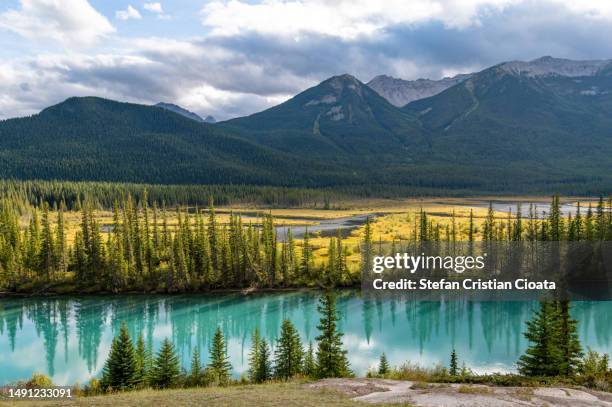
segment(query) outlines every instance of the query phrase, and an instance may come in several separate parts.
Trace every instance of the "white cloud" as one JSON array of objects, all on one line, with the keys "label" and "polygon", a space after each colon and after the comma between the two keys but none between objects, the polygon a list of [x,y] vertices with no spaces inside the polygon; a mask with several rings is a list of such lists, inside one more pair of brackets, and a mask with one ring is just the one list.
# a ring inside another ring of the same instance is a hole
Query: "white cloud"
[{"label": "white cloud", "polygon": [[[332,75],[348,72],[365,81],[381,73],[412,79],[423,77],[435,78],[474,71],[508,59],[530,59],[545,55],[582,59],[610,58],[612,46],[606,39],[612,31],[612,25],[606,22],[612,17],[603,3],[591,2],[579,5],[562,4],[561,0],[534,1],[530,0],[415,0],[410,2],[390,0],[383,5],[362,0],[333,2],[313,1],[265,1],[260,4],[235,0],[227,2],[216,1],[205,7],[202,16],[212,35],[193,32],[193,37],[180,39],[151,37],[125,38],[113,35],[98,49],[78,50],[70,49],[28,54],[30,48],[10,43],[8,58],[0,58],[0,118],[31,114],[71,96],[93,95],[138,103],[175,102],[203,116],[210,114],[220,119],[250,114],[276,104]],[[113,27],[84,0],[23,0],[20,9],[0,13],[0,28],[25,27],[14,14],[27,19],[30,26],[22,35],[35,39],[63,40],[67,46],[88,38],[92,41],[113,31]],[[77,19],[72,9],[64,9],[63,4],[86,5],[100,18]],[[79,23],[64,23],[66,13]],[[79,29],[97,35],[80,35]],[[166,14],[160,13],[149,11],[159,18]]]},{"label": "white cloud", "polygon": [[203,9],[203,25],[210,27],[214,35],[229,36],[252,31],[264,34],[293,36],[302,32],[320,34],[349,39],[379,34],[390,25],[404,24],[408,25],[433,20],[438,20],[451,27],[463,27],[478,23],[479,16],[483,13],[494,10],[499,10],[521,0],[449,0],[445,1],[427,0],[390,0],[383,2],[375,2],[364,0],[330,2],[323,0],[272,0],[257,4],[239,0],[232,0],[227,2],[215,1],[207,4]]},{"label": "white cloud", "polygon": [[[266,35],[284,35],[299,40],[299,33],[311,33],[341,38],[347,40],[384,34],[385,30],[392,26],[401,25],[409,26],[434,21],[442,22],[445,27],[459,29],[480,25],[483,18],[514,5],[529,5],[531,0],[389,0],[382,2],[366,0],[341,0],[332,2],[325,0],[265,0],[259,4],[244,0],[217,1],[206,4],[202,10],[202,25],[211,28],[213,35],[224,36],[231,36],[253,32]],[[580,16],[604,19],[612,19],[612,3],[608,0],[595,0],[572,2],[564,0],[549,0],[548,3]]]},{"label": "white cloud", "polygon": [[141,19],[142,17],[139,12],[135,8],[130,5],[128,5],[127,9],[124,10],[120,10],[116,12],[116,18],[121,20],[136,19]]},{"label": "white cloud", "polygon": [[555,0],[559,5],[566,8],[570,11],[583,16],[596,19],[612,20],[612,3],[608,0],[593,0],[573,1]]},{"label": "white cloud", "polygon": [[87,0],[21,0],[19,9],[10,9],[0,14],[0,28],[12,31],[26,38],[37,41],[59,43],[65,46],[90,46],[97,42],[100,38],[114,32],[114,28],[107,19],[90,5]]},{"label": "white cloud", "polygon": [[150,3],[144,3],[143,8],[148,11],[155,13],[162,14],[163,12],[162,4],[158,2],[152,2]]}]

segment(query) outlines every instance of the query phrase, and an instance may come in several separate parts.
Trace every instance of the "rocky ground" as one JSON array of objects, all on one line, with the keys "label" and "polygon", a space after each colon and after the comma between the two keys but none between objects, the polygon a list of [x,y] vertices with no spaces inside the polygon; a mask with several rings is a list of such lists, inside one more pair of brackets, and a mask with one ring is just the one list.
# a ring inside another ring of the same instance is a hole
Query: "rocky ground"
[{"label": "rocky ground", "polygon": [[306,385],[311,388],[330,389],[342,392],[356,401],[371,403],[408,403],[416,406],[429,407],[495,407],[518,406],[577,407],[612,406],[612,393],[599,392],[583,389],[556,387],[497,387],[482,385],[444,384],[436,384],[380,379],[327,379]]}]

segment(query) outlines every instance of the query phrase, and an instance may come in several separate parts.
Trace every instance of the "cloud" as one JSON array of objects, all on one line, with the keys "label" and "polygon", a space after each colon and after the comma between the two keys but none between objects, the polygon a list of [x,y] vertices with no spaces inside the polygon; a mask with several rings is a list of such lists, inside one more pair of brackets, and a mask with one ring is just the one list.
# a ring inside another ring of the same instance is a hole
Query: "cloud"
[{"label": "cloud", "polygon": [[130,5],[128,5],[127,9],[124,10],[120,10],[116,12],[116,18],[120,20],[138,19],[142,18],[141,14],[135,8]]},{"label": "cloud", "polygon": [[21,0],[19,9],[10,9],[0,14],[0,29],[5,29],[16,33],[24,37],[38,42],[57,43],[67,47],[75,47],[91,46],[107,35],[116,31],[107,19],[90,5],[87,0]]},{"label": "cloud", "polygon": [[399,25],[410,26],[423,23],[440,22],[447,28],[465,28],[479,25],[490,16],[503,12],[507,7],[524,5],[536,8],[540,4],[549,4],[581,17],[595,19],[612,20],[612,3],[604,0],[585,0],[578,2],[569,2],[562,0],[551,0],[540,2],[528,0],[390,0],[383,2],[374,2],[367,0],[342,0],[331,2],[324,0],[271,0],[258,3],[249,1],[233,0],[229,1],[212,1],[202,8],[202,24],[212,29],[213,34],[227,36],[250,32],[256,32],[261,34],[294,35],[301,33],[314,33],[347,39],[384,34],[386,27]]},{"label": "cloud", "polygon": [[303,33],[311,33],[352,40],[362,37],[384,34],[385,27],[398,24],[409,25],[432,21],[441,21],[449,28],[461,28],[480,23],[480,17],[484,14],[502,10],[507,6],[518,2],[521,0],[410,0],[390,0],[383,2],[376,2],[365,0],[345,0],[334,2],[322,0],[296,0],[266,1],[258,3],[236,0],[226,2],[216,1],[208,3],[202,10],[202,24],[212,30],[213,35],[229,36],[252,32],[268,35],[287,35],[296,37]]},{"label": "cloud", "polygon": [[[365,82],[382,73],[409,79],[422,77],[437,78],[464,72],[472,72],[500,62],[515,59],[527,60],[547,55],[577,59],[600,59],[612,57],[612,25],[605,7],[564,5],[561,0],[435,1],[416,0],[409,3],[413,12],[407,14],[404,3],[391,1],[385,4],[386,10],[372,2],[369,12],[360,0],[353,2],[270,1],[259,4],[236,1],[209,3],[201,16],[208,28],[181,39],[149,36],[134,38],[109,37],[105,48],[29,55],[0,60],[0,117],[30,114],[70,96],[94,95],[133,102],[151,104],[161,101],[177,103],[203,116],[210,114],[221,119],[254,113],[279,103],[330,76],[348,72]],[[311,13],[318,12],[322,22],[317,22]]]},{"label": "cloud", "polygon": [[162,4],[158,2],[152,2],[150,3],[144,3],[143,8],[148,11],[155,13],[162,14],[163,12]]}]

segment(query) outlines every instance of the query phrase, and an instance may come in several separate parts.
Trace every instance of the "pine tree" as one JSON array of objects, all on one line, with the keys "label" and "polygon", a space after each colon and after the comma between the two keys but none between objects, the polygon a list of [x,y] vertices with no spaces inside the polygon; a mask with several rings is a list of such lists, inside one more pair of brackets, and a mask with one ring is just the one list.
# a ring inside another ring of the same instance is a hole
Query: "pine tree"
[{"label": "pine tree", "polygon": [[483,227],[483,240],[488,241],[493,241],[495,237],[495,221],[493,207],[491,201],[489,204],[487,215]]},{"label": "pine tree", "polygon": [[522,217],[522,208],[520,203],[518,203],[517,206],[517,211],[514,224],[512,228],[512,233],[511,240],[514,241],[521,241],[522,239],[523,230]]},{"label": "pine tree", "polygon": [[473,242],[474,240],[474,224],[473,209],[470,209],[469,221],[468,230],[468,240],[469,242]]},{"label": "pine tree", "polygon": [[600,196],[596,210],[596,217],[595,224],[596,236],[598,240],[604,240],[606,235],[605,215],[604,208],[604,201],[602,196]]},{"label": "pine tree", "polygon": [[139,383],[145,383],[148,379],[149,370],[151,363],[151,356],[144,342],[143,336],[139,334],[135,351],[136,365],[136,381]]},{"label": "pine tree", "polygon": [[389,373],[390,369],[390,367],[385,353],[383,352],[381,355],[380,359],[379,364],[378,374],[383,377]]},{"label": "pine tree", "polygon": [[371,222],[369,217],[367,217],[364,229],[364,233],[363,238],[361,245],[361,273],[369,272],[372,266],[373,256],[373,246],[372,231]]},{"label": "pine tree", "polygon": [[418,238],[420,242],[424,242],[429,241],[429,233],[428,226],[429,226],[427,214],[422,208],[420,208],[419,213],[418,220],[419,218],[418,225]]},{"label": "pine tree", "polygon": [[300,268],[300,272],[303,279],[308,279],[311,277],[312,271],[314,267],[313,262],[312,249],[310,245],[308,229],[306,228],[303,240],[302,249],[301,261]]},{"label": "pine tree", "polygon": [[313,378],[317,376],[317,369],[315,357],[314,352],[314,348],[312,342],[310,342],[307,350],[305,353],[302,372],[305,376]]},{"label": "pine tree", "polygon": [[57,226],[55,242],[56,244],[55,250],[55,254],[57,265],[57,271],[62,274],[66,272],[68,267],[67,252],[66,240],[65,233],[65,225],[64,216],[65,204],[62,199],[58,212],[57,219]]},{"label": "pine tree", "polygon": [[190,371],[189,380],[190,384],[194,386],[198,386],[201,382],[202,376],[202,367],[200,357],[200,353],[198,347],[196,347],[193,352],[191,363],[191,367]]},{"label": "pine tree", "polygon": [[218,231],[213,202],[214,202],[211,197],[209,204],[208,232],[210,252],[212,267],[215,271],[219,270],[219,254],[218,235]]},{"label": "pine tree", "polygon": [[561,215],[560,206],[560,201],[559,196],[553,196],[550,210],[549,219],[549,240],[554,241],[559,241],[563,240],[564,228],[563,223],[563,219]]},{"label": "pine tree", "polygon": [[277,342],[275,353],[275,377],[281,379],[288,379],[300,373],[302,369],[303,351],[299,335],[295,327],[290,320],[286,319],[282,322],[280,336]]},{"label": "pine tree", "polygon": [[541,301],[539,310],[535,312],[531,320],[527,321],[527,331],[523,334],[531,343],[523,355],[519,359],[517,363],[519,372],[524,375],[529,376],[556,376],[559,372],[560,353],[558,347],[558,337],[556,308],[553,303],[546,301]]},{"label": "pine tree", "polygon": [[451,376],[457,376],[459,371],[458,368],[458,360],[456,352],[454,348],[453,349],[450,358],[450,363],[449,372]]},{"label": "pine tree", "polygon": [[119,335],[113,339],[110,353],[103,369],[101,384],[103,388],[111,388],[115,390],[119,390],[134,387],[138,381],[137,370],[137,362],[132,341],[126,324],[122,323],[120,329]]},{"label": "pine tree", "polygon": [[571,318],[570,313],[570,303],[566,300],[558,301],[557,308],[557,312],[556,337],[559,339],[557,345],[559,349],[560,356],[559,373],[564,376],[572,376],[578,371],[581,361],[583,355],[577,331],[577,321]]},{"label": "pine tree", "polygon": [[270,349],[268,344],[263,338],[260,342],[258,362],[255,377],[255,382],[260,383],[270,380],[272,377],[272,366],[270,358]]},{"label": "pine tree", "polygon": [[251,381],[256,382],[256,375],[259,364],[259,353],[260,349],[261,337],[258,329],[256,328],[252,335],[251,340],[251,349],[249,355],[249,365],[248,376]]},{"label": "pine tree", "polygon": [[336,310],[336,301],[333,293],[327,292],[320,297],[319,303],[317,309],[321,317],[317,329],[321,332],[317,339],[317,376],[321,378],[334,377],[345,377],[353,374],[350,370],[346,352],[342,347],[342,338],[343,334],[338,330],[337,325],[338,318]]},{"label": "pine tree", "polygon": [[180,362],[178,357],[175,352],[174,347],[170,340],[166,338],[162,343],[162,345],[154,361],[151,374],[150,381],[151,385],[158,388],[168,388],[173,387],[178,383],[180,376]]},{"label": "pine tree", "polygon": [[213,342],[210,351],[210,361],[207,367],[216,377],[219,383],[219,384],[226,385],[229,381],[232,367],[229,361],[226,351],[225,339],[220,328],[218,326],[213,337]]},{"label": "pine tree", "polygon": [[49,280],[53,278],[55,273],[56,261],[55,257],[56,249],[49,217],[49,209],[46,203],[43,205],[42,226],[42,235],[40,251],[40,264],[46,279]]}]

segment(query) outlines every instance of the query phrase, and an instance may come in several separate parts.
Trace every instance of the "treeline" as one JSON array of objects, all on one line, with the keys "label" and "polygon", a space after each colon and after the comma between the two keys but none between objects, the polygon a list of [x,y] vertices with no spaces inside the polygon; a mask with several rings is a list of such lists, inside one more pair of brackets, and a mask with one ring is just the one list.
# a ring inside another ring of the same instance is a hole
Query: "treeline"
[{"label": "treeline", "polygon": [[[477,221],[471,209],[467,225],[461,225],[457,220],[453,211],[450,218],[450,222],[441,223],[431,219],[427,212],[422,210],[412,218],[412,223],[410,239],[416,241],[443,241],[450,242],[483,240],[484,241],[587,241],[612,240],[612,197],[606,200],[600,197],[596,206],[589,204],[585,210],[578,202],[574,215],[563,216],[559,196],[553,196],[549,211],[542,213],[537,213],[533,203],[528,206],[527,211],[519,204],[514,212],[509,212],[505,218],[497,217],[490,203],[487,214],[482,222]],[[371,237],[371,244],[376,243],[375,238]]]},{"label": "treeline", "polygon": [[[83,202],[87,200],[95,209],[112,209],[115,202],[124,200],[129,194],[138,206],[142,206],[146,194],[147,205],[152,206],[155,202],[160,207],[164,202],[167,207],[188,206],[206,207],[212,198],[216,206],[243,204],[260,205],[270,207],[306,207],[326,209],[342,207],[347,200],[354,199],[385,198],[393,199],[405,197],[485,195],[488,191],[473,191],[469,189],[451,190],[415,187],[408,187],[400,185],[351,185],[323,188],[307,188],[234,184],[188,185],[149,184],[109,182],[46,180],[26,180],[0,179],[0,196],[14,202],[24,211],[33,207],[41,209],[44,202],[50,207],[57,209],[63,201],[67,210],[80,210]],[[603,202],[610,207],[612,202]]]},{"label": "treeline", "polygon": [[[227,344],[221,329],[217,326],[209,351],[208,363],[203,365],[199,349],[195,347],[189,368],[183,368],[171,340],[165,339],[157,353],[153,354],[152,349],[146,346],[141,334],[135,342],[130,337],[127,326],[123,323],[118,334],[114,339],[100,379],[92,379],[84,391],[89,394],[146,387],[163,388],[226,385],[236,381],[232,379],[232,366],[227,353]],[[338,319],[335,296],[332,292],[326,292],[320,297],[317,309],[320,315],[315,347],[311,342],[307,348],[303,347],[299,334],[292,322],[287,319],[283,321],[273,355],[268,342],[260,336],[258,329],[253,333],[249,358],[249,369],[247,375],[241,378],[241,382],[261,383],[271,380],[287,380],[298,376],[314,378],[341,377],[352,376],[347,357],[342,342],[343,333],[338,330],[337,323]]]},{"label": "treeline", "polygon": [[[218,223],[213,203],[205,210],[170,209],[154,200],[152,205],[145,189],[139,204],[129,193],[123,201],[113,203],[113,221],[103,225],[96,217],[93,202],[77,200],[81,219],[78,231],[69,238],[65,218],[67,206],[63,201],[53,203],[58,208],[54,212],[45,200],[41,209],[30,208],[28,226],[22,227],[19,201],[9,198],[0,201],[0,289],[8,291],[36,291],[63,284],[65,291],[112,292],[139,291],[188,292],[214,289],[300,287],[306,286],[333,287],[353,285],[359,281],[359,270],[350,270],[347,259],[354,248],[361,256],[361,269],[369,267],[377,242],[372,230],[372,222],[367,219],[361,246],[349,249],[340,234],[330,238],[326,256],[316,264],[308,232],[299,243],[290,234],[281,243],[277,238],[274,220],[271,215],[264,216],[260,225],[245,224],[239,216],[230,214],[229,223]],[[595,207],[590,206],[584,211],[579,205],[574,216],[563,218],[559,198],[554,196],[549,212],[543,216],[536,213],[533,204],[524,217],[521,206],[504,218],[496,217],[491,205],[485,219],[475,220],[471,210],[467,224],[460,224],[452,213],[450,222],[436,222],[424,211],[414,215],[408,234],[409,240],[426,242],[431,241],[579,241],[612,240],[612,201],[601,198]],[[168,223],[170,212],[176,212],[177,225]]]},{"label": "treeline", "polygon": [[278,207],[328,207],[351,196],[368,196],[368,192],[348,188],[344,190],[318,189],[244,185],[171,185],[101,182],[48,181],[44,180],[23,181],[2,179],[0,183],[0,195],[16,203],[22,208],[36,207],[40,209],[45,202],[51,208],[57,209],[62,202],[67,210],[80,210],[85,200],[96,209],[112,209],[115,202],[124,200],[127,196],[131,196],[136,205],[142,206],[146,198],[146,205],[152,206],[155,202],[159,207],[164,203],[167,207],[188,206],[206,207],[212,198],[214,205],[251,204]]},{"label": "treeline", "polygon": [[[229,224],[220,224],[217,220],[213,204],[205,212],[196,209],[194,217],[180,209],[176,210],[177,226],[168,223],[169,212],[165,207],[159,208],[155,204],[149,209],[146,197],[141,208],[129,197],[120,205],[115,202],[112,224],[102,226],[95,216],[91,205],[84,203],[81,210],[81,222],[73,243],[68,245],[63,202],[59,207],[53,226],[48,205],[44,204],[41,213],[35,209],[27,227],[21,231],[18,213],[6,199],[0,205],[0,288],[11,291],[23,289],[32,290],[28,284],[47,286],[68,281],[76,284],[76,289],[83,288],[90,292],[101,291],[121,292],[130,290],[180,292],[230,288],[318,286],[329,287],[353,284],[358,277],[350,273],[347,264],[347,250],[340,235],[330,239],[330,253],[327,264],[315,266],[308,235],[303,238],[299,251],[290,231],[285,241],[278,242],[272,215],[265,215],[261,227],[243,223],[239,216],[230,215]],[[108,229],[104,238],[102,228]]]}]

